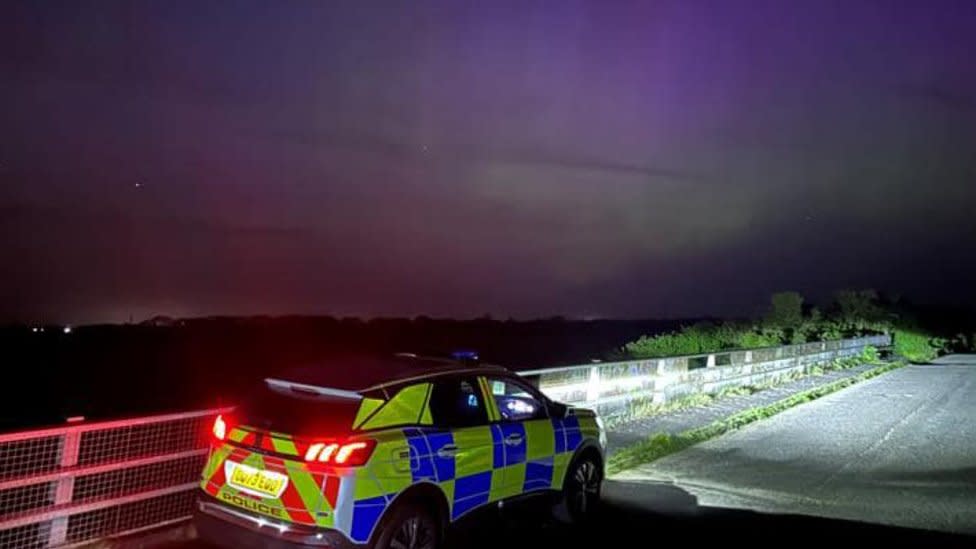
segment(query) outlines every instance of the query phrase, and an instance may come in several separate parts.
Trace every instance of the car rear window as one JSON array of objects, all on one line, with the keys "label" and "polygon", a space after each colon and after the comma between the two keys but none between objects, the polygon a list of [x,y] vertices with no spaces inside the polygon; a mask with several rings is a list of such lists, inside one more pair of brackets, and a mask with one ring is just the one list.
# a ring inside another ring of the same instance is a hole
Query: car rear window
[{"label": "car rear window", "polygon": [[300,436],[324,437],[341,436],[350,432],[361,401],[356,399],[308,394],[300,391],[273,389],[263,384],[248,395],[243,401],[240,411],[241,420],[246,425],[265,430]]}]

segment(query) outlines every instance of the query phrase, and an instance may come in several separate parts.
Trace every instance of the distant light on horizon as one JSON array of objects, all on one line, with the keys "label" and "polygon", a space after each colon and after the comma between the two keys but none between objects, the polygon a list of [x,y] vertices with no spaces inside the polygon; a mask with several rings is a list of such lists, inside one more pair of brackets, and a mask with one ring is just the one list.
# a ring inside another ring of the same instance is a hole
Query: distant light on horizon
[{"label": "distant light on horizon", "polygon": [[73,331],[72,330],[71,326],[65,326],[63,329],[63,333],[68,334],[69,334]]}]

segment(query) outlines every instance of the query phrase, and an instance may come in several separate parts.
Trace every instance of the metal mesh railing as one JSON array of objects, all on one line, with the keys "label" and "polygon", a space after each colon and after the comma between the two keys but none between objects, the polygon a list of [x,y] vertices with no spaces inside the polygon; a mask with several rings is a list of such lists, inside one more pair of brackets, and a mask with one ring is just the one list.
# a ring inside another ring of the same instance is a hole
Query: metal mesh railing
[{"label": "metal mesh railing", "polygon": [[76,545],[185,519],[192,511],[193,491],[206,458],[209,428],[218,409],[61,427],[0,435],[0,548],[53,547]]},{"label": "metal mesh railing", "polygon": [[35,549],[48,547],[48,540],[50,536],[50,523],[35,523],[7,529],[0,531],[0,547],[6,548],[29,549]]},{"label": "metal mesh railing", "polygon": [[185,519],[191,511],[195,496],[192,489],[163,495],[77,514],[69,518],[65,540],[67,544],[78,544],[92,540],[121,535],[159,526]]},{"label": "metal mesh railing", "polygon": [[0,443],[0,480],[54,470],[58,468],[62,441],[62,437],[58,435],[52,435],[13,441],[6,443]]},{"label": "metal mesh railing", "polygon": [[159,423],[143,423],[102,430],[86,432],[82,434],[79,450],[79,465],[94,464],[110,461],[171,453],[200,448],[205,439],[209,426],[213,420],[213,415],[181,418]]},{"label": "metal mesh railing", "polygon": [[0,492],[0,508],[4,515],[23,513],[45,507],[51,504],[53,499],[54,482],[44,482],[11,488]]},{"label": "metal mesh railing", "polygon": [[128,468],[114,470],[78,477],[75,481],[73,499],[77,501],[88,501],[121,496],[132,493],[163,488],[167,486],[191,483],[198,478],[205,464],[205,456],[196,453],[180,458],[166,460]]}]

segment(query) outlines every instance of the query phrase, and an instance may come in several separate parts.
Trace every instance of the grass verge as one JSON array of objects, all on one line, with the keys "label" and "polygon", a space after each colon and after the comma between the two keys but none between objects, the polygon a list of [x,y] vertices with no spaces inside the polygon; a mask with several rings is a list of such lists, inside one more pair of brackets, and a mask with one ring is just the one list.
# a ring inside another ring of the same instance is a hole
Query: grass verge
[{"label": "grass verge", "polygon": [[801,392],[771,404],[743,411],[721,420],[673,435],[665,433],[658,433],[638,443],[619,450],[610,456],[607,462],[607,474],[613,474],[658,459],[714,437],[737,429],[755,421],[772,416],[793,407],[816,399],[865,380],[904,366],[905,362],[900,361],[885,364],[857,375]]}]

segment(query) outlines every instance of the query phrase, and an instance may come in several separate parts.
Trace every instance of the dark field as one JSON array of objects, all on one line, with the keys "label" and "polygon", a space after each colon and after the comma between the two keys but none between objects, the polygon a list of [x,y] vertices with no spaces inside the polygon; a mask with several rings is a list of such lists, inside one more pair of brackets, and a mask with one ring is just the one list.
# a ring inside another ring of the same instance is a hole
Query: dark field
[{"label": "dark field", "polygon": [[571,321],[556,319],[521,322],[484,319],[465,321],[426,319],[385,319],[366,321],[322,317],[237,319],[221,318],[158,322],[154,325],[91,326],[75,328],[67,335],[55,326],[34,334],[29,327],[11,327],[0,330],[6,391],[0,405],[0,430],[60,423],[67,417],[81,415],[94,419],[198,408],[229,403],[246,385],[289,366],[313,364],[322,358],[352,352],[390,353],[397,352],[444,355],[458,349],[477,349],[483,361],[502,364],[517,370],[584,362],[612,357],[613,350],[643,334],[662,332],[693,321]]}]

